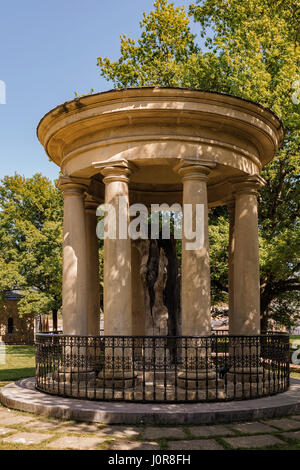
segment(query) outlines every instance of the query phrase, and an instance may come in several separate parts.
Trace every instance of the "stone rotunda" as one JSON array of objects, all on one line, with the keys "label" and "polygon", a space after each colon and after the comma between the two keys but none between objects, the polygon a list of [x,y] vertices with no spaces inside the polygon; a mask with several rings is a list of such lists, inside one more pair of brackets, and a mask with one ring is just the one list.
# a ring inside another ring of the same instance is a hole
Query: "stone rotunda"
[{"label": "stone rotunda", "polygon": [[[64,196],[63,289],[63,335],[42,335],[37,339],[40,361],[39,388],[58,394],[63,387],[64,394],[74,396],[72,388],[78,392],[76,396],[103,399],[139,399],[134,395],[140,389],[140,399],[157,399],[161,386],[163,401],[168,399],[167,394],[175,393],[178,401],[177,389],[185,391],[184,399],[201,401],[200,392],[214,387],[213,399],[219,399],[218,390],[232,382],[235,391],[241,383],[244,398],[246,389],[264,396],[287,388],[286,360],[279,354],[286,351],[286,339],[276,335],[260,336],[259,248],[258,241],[257,196],[264,181],[260,175],[262,169],[274,156],[283,141],[283,129],[280,121],[271,111],[255,103],[223,94],[181,88],[130,88],[101,93],[75,99],[57,107],[44,116],[38,127],[38,137],[48,156],[62,169],[59,184]],[[187,250],[184,235],[182,243],[181,290],[181,308],[182,328],[180,342],[178,359],[171,365],[167,352],[171,338],[150,338],[145,325],[144,297],[139,273],[141,260],[130,239],[106,238],[104,244],[104,337],[99,337],[99,269],[96,208],[102,203],[109,203],[119,210],[119,195],[127,202],[121,209],[129,225],[129,204],[142,203],[149,207],[153,204],[199,204],[204,205],[204,244],[200,250]],[[219,205],[227,205],[230,217],[229,256],[229,332],[227,340],[222,339],[221,351],[216,350],[217,340],[211,334],[209,240],[208,235],[208,210]],[[147,369],[145,348],[155,357]],[[49,359],[53,347],[58,344],[60,353]],[[52,367],[45,372],[45,357]],[[155,371],[158,355],[162,364]]]}]

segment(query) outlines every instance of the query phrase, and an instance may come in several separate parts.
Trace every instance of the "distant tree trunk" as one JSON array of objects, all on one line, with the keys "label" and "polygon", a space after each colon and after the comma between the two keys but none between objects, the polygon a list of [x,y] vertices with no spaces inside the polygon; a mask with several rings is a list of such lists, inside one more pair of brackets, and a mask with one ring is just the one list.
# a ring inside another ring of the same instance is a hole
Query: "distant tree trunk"
[{"label": "distant tree trunk", "polygon": [[261,325],[260,323],[261,329],[261,333],[263,333],[267,331],[268,329],[268,311],[261,311]]},{"label": "distant tree trunk", "polygon": [[52,311],[53,327],[53,331],[57,331],[58,327],[57,311],[56,309]]},{"label": "distant tree trunk", "polygon": [[272,300],[271,292],[269,290],[267,286],[265,286],[261,294],[260,300],[261,312],[261,320],[260,324],[261,328],[261,332],[265,332],[268,330],[269,312],[269,307]]}]

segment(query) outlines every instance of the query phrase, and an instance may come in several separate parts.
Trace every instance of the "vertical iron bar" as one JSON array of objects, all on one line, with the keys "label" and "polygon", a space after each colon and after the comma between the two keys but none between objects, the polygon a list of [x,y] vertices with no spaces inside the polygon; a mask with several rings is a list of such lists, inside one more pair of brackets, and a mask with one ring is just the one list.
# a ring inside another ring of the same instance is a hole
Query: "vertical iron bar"
[{"label": "vertical iron bar", "polygon": [[207,402],[209,398],[209,394],[208,390],[209,386],[208,372],[209,368],[208,359],[208,345],[207,341],[208,339],[206,336],[204,340],[205,348],[205,356],[206,374],[206,398]]},{"label": "vertical iron bar", "polygon": [[153,400],[156,401],[156,338],[154,337],[152,337],[153,345],[153,382]]}]

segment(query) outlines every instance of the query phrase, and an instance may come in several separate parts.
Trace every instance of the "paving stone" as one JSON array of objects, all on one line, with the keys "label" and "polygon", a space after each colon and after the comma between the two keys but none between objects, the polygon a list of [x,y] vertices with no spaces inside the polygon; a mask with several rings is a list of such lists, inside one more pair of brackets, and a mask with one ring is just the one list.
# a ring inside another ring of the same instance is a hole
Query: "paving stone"
[{"label": "paving stone", "polygon": [[189,427],[189,431],[191,432],[193,436],[199,437],[201,436],[206,437],[204,436],[221,435],[230,435],[234,434],[231,430],[226,427],[222,425],[211,425],[207,426],[195,426]]},{"label": "paving stone", "polygon": [[277,444],[284,444],[284,442],[277,437],[270,435],[264,435],[250,436],[246,436],[227,438],[223,439],[234,448],[257,448],[269,446]]},{"label": "paving stone", "polygon": [[146,442],[132,441],[120,440],[122,441],[117,441],[113,443],[109,446],[109,450],[159,450],[160,448],[159,444],[155,442]]},{"label": "paving stone", "polygon": [[59,430],[59,432],[70,433],[91,433],[98,432],[100,428],[99,424],[90,423],[86,423],[82,422],[83,423],[76,422],[78,423],[69,423],[65,425],[62,426]]},{"label": "paving stone", "polygon": [[300,431],[293,431],[289,432],[286,432],[279,435],[282,435],[289,438],[296,439],[300,440]]},{"label": "paving stone", "polygon": [[34,416],[30,417],[31,416],[25,416],[12,414],[8,414],[8,415],[1,417],[0,422],[1,425],[7,426],[11,426],[13,425],[26,423],[34,420]]},{"label": "paving stone", "polygon": [[232,424],[231,427],[236,430],[242,432],[246,434],[257,433],[261,433],[274,432],[274,428],[266,424],[258,422],[248,422],[246,423],[236,424]]},{"label": "paving stone", "polygon": [[62,427],[63,422],[61,422],[53,420],[38,420],[25,424],[23,427],[30,430],[35,431],[47,431],[47,430],[51,431],[55,430],[56,431],[61,425]]},{"label": "paving stone", "polygon": [[1,412],[0,410],[0,422],[1,424],[2,420],[8,417],[12,416],[13,415],[9,412]]},{"label": "paving stone", "polygon": [[144,431],[142,435],[143,438],[148,439],[155,439],[171,437],[186,437],[186,435],[182,427],[147,427]]},{"label": "paving stone", "polygon": [[86,437],[68,436],[64,436],[55,440],[48,444],[48,447],[52,447],[50,448],[60,450],[64,449],[81,450],[93,450],[104,442],[107,439],[102,439],[98,437]]},{"label": "paving stone", "polygon": [[51,434],[37,433],[31,432],[33,433],[25,432],[17,432],[17,433],[10,436],[2,439],[5,442],[20,444],[26,445],[39,444],[43,441],[48,439],[53,436]]},{"label": "paving stone", "polygon": [[168,441],[168,449],[171,450],[224,450],[224,449],[218,442],[213,439],[205,439],[201,440],[190,440],[172,441]]},{"label": "paving stone", "polygon": [[299,421],[288,418],[283,418],[281,419],[280,419],[264,421],[265,423],[275,427],[286,431],[289,430],[300,428],[300,424]]},{"label": "paving stone", "polygon": [[2,407],[1,409],[0,407],[0,417],[5,416],[16,415],[11,409]]},{"label": "paving stone", "polygon": [[290,419],[299,420],[300,420],[300,415],[295,415],[290,417],[292,418]]},{"label": "paving stone", "polygon": [[0,427],[0,436],[4,435],[13,431],[11,430],[13,429],[7,428]]},{"label": "paving stone", "polygon": [[97,434],[110,437],[123,438],[129,438],[136,437],[141,433],[142,429],[137,427],[129,426],[107,426],[99,429]]}]

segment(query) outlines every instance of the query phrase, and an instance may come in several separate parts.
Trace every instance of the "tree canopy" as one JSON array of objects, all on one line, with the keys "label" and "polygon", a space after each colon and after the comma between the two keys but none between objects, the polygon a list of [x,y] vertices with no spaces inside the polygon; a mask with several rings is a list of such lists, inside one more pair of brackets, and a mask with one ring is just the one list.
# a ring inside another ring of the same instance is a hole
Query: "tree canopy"
[{"label": "tree canopy", "polygon": [[[299,41],[299,22],[300,0],[200,0],[192,3],[187,11],[182,7],[177,7],[167,0],[155,0],[152,11],[144,16],[140,23],[141,34],[138,39],[129,38],[125,35],[121,36],[120,58],[116,61],[98,57],[99,72],[117,87],[136,86],[180,86],[222,92],[258,102],[274,111],[282,121],[286,131],[284,144],[274,159],[262,172],[267,184],[261,191],[259,219],[260,239],[262,328],[266,329],[269,317],[290,327],[299,314],[300,265],[299,222],[300,203],[299,184],[299,141],[299,106],[291,98],[295,88],[294,83],[299,77],[300,48]],[[212,269],[212,292],[214,303],[226,298],[227,284],[226,253],[227,249],[228,219],[225,209],[217,208],[210,214],[210,226]],[[195,21],[198,31],[197,36],[191,33],[191,20]]]},{"label": "tree canopy", "polygon": [[54,320],[61,305],[62,252],[62,198],[60,190],[45,177],[40,174],[36,174],[29,179],[15,173],[15,176],[5,176],[0,183],[0,297],[3,301],[7,291],[18,287],[22,292],[22,298],[19,302],[18,314],[54,314]]}]

